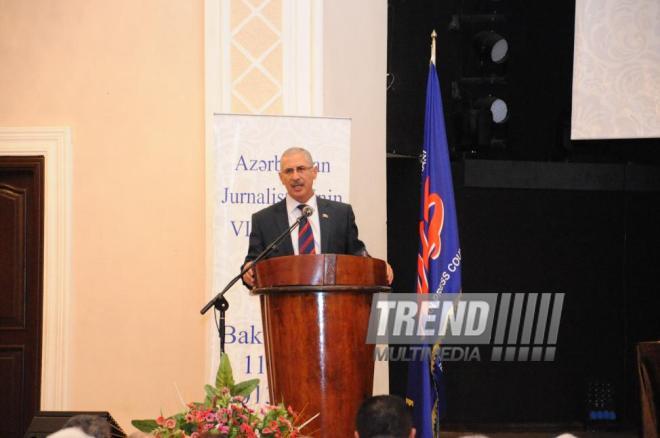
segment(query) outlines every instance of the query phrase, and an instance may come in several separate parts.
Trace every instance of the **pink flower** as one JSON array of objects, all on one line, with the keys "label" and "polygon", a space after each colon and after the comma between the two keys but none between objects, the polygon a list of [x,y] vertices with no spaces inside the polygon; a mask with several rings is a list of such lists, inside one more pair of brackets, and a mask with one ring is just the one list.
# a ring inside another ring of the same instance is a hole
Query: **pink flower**
[{"label": "pink flower", "polygon": [[160,426],[161,426],[165,423],[165,419],[161,416],[160,416],[156,419],[156,423]]},{"label": "pink flower", "polygon": [[215,413],[211,412],[210,412],[206,414],[205,420],[208,422],[212,422],[216,421],[217,417]]},{"label": "pink flower", "polygon": [[201,435],[197,432],[193,432],[190,437],[191,438],[200,438]]},{"label": "pink flower", "polygon": [[189,423],[192,423],[194,421],[194,417],[191,413],[187,413],[185,416],[185,421]]},{"label": "pink flower", "polygon": [[224,434],[228,434],[229,432],[229,427],[226,425],[218,425],[217,429],[220,433]]},{"label": "pink flower", "polygon": [[170,429],[174,429],[176,426],[176,420],[172,418],[167,418],[169,419],[165,420],[165,427],[166,427]]}]

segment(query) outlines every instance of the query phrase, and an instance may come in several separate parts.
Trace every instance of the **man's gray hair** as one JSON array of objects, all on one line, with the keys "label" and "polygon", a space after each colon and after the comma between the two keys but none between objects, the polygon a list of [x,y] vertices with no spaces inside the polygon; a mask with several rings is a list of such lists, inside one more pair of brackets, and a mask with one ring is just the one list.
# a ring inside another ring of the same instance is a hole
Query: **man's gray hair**
[{"label": "man's gray hair", "polygon": [[297,153],[301,153],[304,154],[310,165],[314,164],[311,154],[309,151],[301,147],[290,147],[283,152],[281,156],[282,160],[285,156]]}]

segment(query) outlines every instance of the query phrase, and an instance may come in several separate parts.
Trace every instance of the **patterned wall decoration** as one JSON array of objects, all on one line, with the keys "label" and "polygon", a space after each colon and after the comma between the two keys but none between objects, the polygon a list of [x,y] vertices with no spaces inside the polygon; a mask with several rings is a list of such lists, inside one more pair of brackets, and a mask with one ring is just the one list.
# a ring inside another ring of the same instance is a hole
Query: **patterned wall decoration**
[{"label": "patterned wall decoration", "polygon": [[283,113],[282,92],[282,0],[230,0],[230,27],[231,41],[230,45],[231,81],[231,112],[254,114],[279,114]]},{"label": "patterned wall decoration", "polygon": [[572,139],[638,138],[660,137],[660,2],[656,0],[577,0],[573,83],[572,132]]}]

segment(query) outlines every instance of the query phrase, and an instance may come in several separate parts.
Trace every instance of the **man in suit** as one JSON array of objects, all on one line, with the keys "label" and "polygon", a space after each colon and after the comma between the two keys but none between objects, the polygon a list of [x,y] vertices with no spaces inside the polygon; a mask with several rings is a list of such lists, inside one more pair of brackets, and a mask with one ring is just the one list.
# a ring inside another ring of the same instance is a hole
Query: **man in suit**
[{"label": "man in suit", "polygon": [[[268,257],[291,255],[328,253],[362,255],[368,255],[364,244],[358,237],[358,231],[352,207],[348,204],[324,199],[316,196],[312,187],[318,171],[309,152],[302,148],[295,147],[285,150],[281,157],[279,179],[288,191],[285,199],[254,214],[252,218],[248,253],[244,263],[250,263],[272,242],[301,216],[303,207],[308,206],[312,208],[312,214],[302,222],[299,229],[293,231],[290,238],[286,238]],[[252,287],[254,282],[253,270],[248,270],[242,278],[247,287]],[[391,283],[393,276],[391,267],[387,264],[387,280]]]}]

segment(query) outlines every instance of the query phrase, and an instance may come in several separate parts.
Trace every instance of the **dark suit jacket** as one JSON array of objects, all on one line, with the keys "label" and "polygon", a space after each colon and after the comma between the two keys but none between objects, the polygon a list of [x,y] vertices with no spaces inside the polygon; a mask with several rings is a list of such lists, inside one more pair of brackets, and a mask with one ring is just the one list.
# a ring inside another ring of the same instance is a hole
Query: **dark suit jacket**
[{"label": "dark suit jacket", "polygon": [[[362,241],[358,239],[358,232],[352,207],[348,204],[327,200],[317,197],[317,203],[321,234],[321,253],[327,253],[361,255],[366,255],[366,250]],[[284,231],[289,227],[288,216],[286,208],[286,200],[283,200],[252,215],[248,254],[245,260],[246,262],[254,259],[272,242]],[[294,254],[291,238],[287,237],[281,243],[267,258]]]}]

